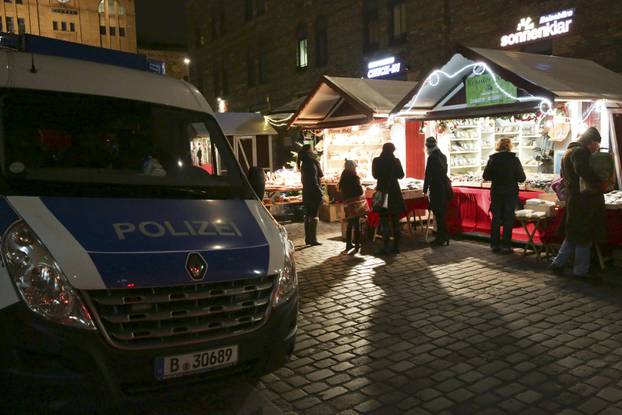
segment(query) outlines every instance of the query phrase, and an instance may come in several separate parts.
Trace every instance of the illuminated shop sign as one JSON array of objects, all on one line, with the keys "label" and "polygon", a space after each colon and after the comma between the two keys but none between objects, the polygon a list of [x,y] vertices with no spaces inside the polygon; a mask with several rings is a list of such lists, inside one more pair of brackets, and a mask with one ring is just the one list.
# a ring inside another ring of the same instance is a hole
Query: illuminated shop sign
[{"label": "illuminated shop sign", "polygon": [[368,67],[367,78],[371,79],[390,75],[395,74],[400,72],[402,63],[394,58],[396,57],[390,57],[383,59],[369,62]]},{"label": "illuminated shop sign", "polygon": [[517,32],[508,34],[501,37],[500,43],[501,47],[506,47],[561,35],[568,33],[572,24],[575,11],[574,9],[569,9],[546,15],[540,17],[538,23],[538,28],[531,17],[527,17],[521,18],[517,26]]}]

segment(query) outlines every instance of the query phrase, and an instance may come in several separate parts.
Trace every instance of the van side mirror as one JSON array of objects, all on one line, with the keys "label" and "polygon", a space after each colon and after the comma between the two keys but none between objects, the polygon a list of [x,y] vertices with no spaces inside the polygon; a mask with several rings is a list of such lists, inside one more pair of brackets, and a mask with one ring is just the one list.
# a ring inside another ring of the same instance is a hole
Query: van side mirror
[{"label": "van side mirror", "polygon": [[265,191],[265,185],[266,179],[265,174],[262,168],[256,166],[252,166],[249,170],[248,178],[252,188],[260,199],[264,199],[263,198]]}]

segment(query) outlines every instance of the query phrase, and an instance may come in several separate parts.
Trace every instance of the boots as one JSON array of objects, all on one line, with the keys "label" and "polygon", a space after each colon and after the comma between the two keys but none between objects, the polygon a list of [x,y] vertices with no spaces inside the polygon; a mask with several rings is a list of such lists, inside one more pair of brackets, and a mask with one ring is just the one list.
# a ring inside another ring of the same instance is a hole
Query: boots
[{"label": "boots", "polygon": [[358,226],[356,226],[354,230],[354,247],[357,249],[359,249],[361,245],[361,232],[360,225]]},{"label": "boots", "polygon": [[317,240],[317,226],[320,218],[309,217],[305,217],[305,244],[314,246],[321,245]]},{"label": "boots", "polygon": [[355,247],[352,244],[352,233],[350,228],[348,225],[348,230],[346,233],[346,245],[345,250],[346,252],[349,251]]}]

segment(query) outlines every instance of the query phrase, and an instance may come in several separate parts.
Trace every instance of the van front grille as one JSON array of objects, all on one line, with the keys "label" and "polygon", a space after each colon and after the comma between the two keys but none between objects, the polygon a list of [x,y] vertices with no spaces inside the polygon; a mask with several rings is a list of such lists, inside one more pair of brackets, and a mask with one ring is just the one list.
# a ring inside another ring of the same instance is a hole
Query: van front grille
[{"label": "van front grille", "polygon": [[242,334],[257,329],[265,322],[270,306],[275,280],[274,276],[225,282],[206,283],[169,287],[141,288],[86,291],[87,301],[104,331],[107,338],[114,346],[127,349],[142,349],[174,346],[195,343]]}]

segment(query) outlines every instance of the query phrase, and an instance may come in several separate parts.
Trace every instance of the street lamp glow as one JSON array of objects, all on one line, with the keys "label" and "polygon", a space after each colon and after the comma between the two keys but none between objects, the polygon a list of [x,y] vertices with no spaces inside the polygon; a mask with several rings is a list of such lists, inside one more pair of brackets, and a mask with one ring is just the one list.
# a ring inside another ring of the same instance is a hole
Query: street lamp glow
[{"label": "street lamp glow", "polygon": [[190,58],[186,57],[183,61],[185,65],[189,65],[191,62]]}]

